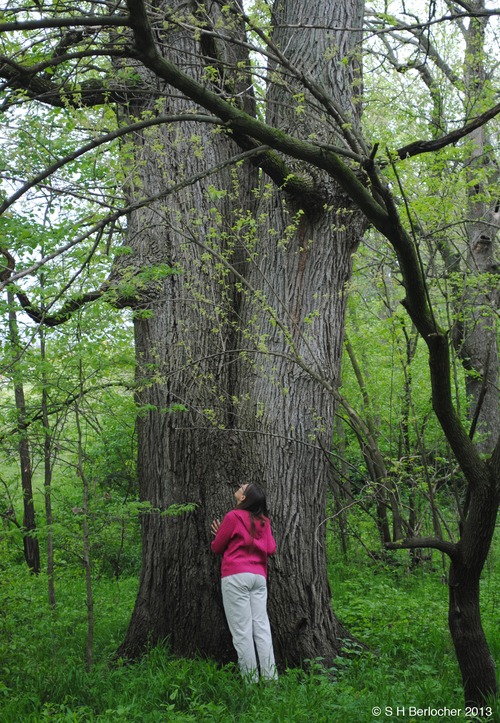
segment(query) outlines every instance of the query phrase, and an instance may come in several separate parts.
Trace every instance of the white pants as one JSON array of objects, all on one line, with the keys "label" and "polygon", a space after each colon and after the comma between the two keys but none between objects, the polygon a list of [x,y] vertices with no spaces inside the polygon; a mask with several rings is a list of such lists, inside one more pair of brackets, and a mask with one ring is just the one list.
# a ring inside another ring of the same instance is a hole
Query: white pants
[{"label": "white pants", "polygon": [[270,626],[267,611],[267,589],[265,576],[251,573],[241,573],[222,578],[221,585],[224,608],[229,628],[232,635],[233,644],[237,652],[239,665],[242,675],[251,682],[256,682],[259,677],[255,648],[257,652],[261,678],[274,681],[277,677]]}]

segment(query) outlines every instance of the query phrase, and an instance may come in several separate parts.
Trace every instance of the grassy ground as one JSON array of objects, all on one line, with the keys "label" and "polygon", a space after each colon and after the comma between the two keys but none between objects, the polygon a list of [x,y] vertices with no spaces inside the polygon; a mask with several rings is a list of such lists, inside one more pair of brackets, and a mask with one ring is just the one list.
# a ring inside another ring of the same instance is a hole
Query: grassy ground
[{"label": "grassy ground", "polygon": [[[174,659],[166,647],[154,649],[135,665],[112,664],[112,654],[122,639],[135,597],[136,578],[113,581],[103,577],[95,582],[96,641],[93,671],[86,672],[84,662],[86,615],[84,585],[81,571],[69,568],[57,575],[58,608],[52,613],[46,602],[46,579],[29,577],[23,565],[3,562],[0,586],[0,723],[39,721],[140,721],[236,721],[244,723],[291,722],[366,723],[378,720],[404,722],[468,720],[464,713],[460,678],[446,625],[447,590],[441,579],[441,564],[438,558],[410,572],[405,565],[390,566],[369,562],[365,554],[355,552],[347,563],[333,550],[331,572],[334,608],[347,627],[369,647],[369,652],[354,651],[352,657],[339,660],[335,670],[324,671],[318,661],[309,672],[288,670],[275,685],[245,688],[233,666],[219,667],[211,661]],[[496,661],[500,656],[500,575],[495,568],[495,552],[483,578],[483,613],[485,629]],[[500,720],[497,711],[489,720]]]}]

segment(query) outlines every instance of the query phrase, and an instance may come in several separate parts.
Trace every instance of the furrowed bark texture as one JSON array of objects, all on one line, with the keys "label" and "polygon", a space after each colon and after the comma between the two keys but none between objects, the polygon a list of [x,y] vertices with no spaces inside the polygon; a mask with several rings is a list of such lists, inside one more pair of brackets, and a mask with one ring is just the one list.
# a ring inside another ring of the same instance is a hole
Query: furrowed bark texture
[{"label": "furrowed bark texture", "polygon": [[[119,654],[134,656],[143,650],[146,643],[168,638],[173,652],[188,656],[199,652],[225,660],[234,656],[219,593],[219,562],[210,551],[210,521],[230,507],[238,452],[232,436],[233,348],[235,341],[232,321],[238,299],[230,276],[199,243],[212,247],[238,265],[239,250],[228,226],[254,171],[246,167],[242,183],[231,193],[238,174],[228,170],[215,175],[129,217],[128,242],[134,253],[117,264],[116,273],[124,279],[155,265],[166,264],[179,272],[153,281],[149,279],[135,293],[135,329],[139,414],[138,425],[140,498],[152,506],[142,514],[143,553],[139,591],[129,629]],[[133,150],[135,165],[129,190],[131,197],[153,195],[234,155],[238,148],[222,134],[213,134],[210,128],[184,123],[135,136]],[[201,61],[191,67],[191,60],[203,51],[188,33],[175,32],[162,36],[163,49],[181,65],[190,62],[190,71],[201,79],[204,69]],[[193,110],[193,104],[157,85],[155,78],[145,73],[143,81],[151,86],[151,107],[132,108],[137,115],[157,108],[160,97],[163,112],[173,113]],[[170,505],[197,504],[193,511],[175,516],[168,515]]]},{"label": "furrowed bark texture", "polygon": [[[345,633],[333,614],[328,581],[325,536],[326,494],[332,471],[328,454],[331,444],[335,405],[332,393],[292,358],[296,356],[316,374],[335,386],[338,379],[342,340],[342,320],[344,311],[344,286],[350,270],[350,239],[338,233],[336,254],[325,254],[325,245],[333,237],[326,221],[310,223],[304,218],[286,250],[277,248],[261,255],[258,273],[277,279],[268,299],[280,316],[288,315],[288,335],[268,322],[263,313],[260,317],[259,336],[270,354],[259,353],[241,379],[241,398],[245,401],[240,426],[259,432],[242,437],[243,463],[246,479],[263,483],[267,490],[272,520],[279,545],[276,558],[271,565],[270,611],[279,659],[291,665],[320,656],[330,662],[340,650]],[[258,312],[248,299],[243,309],[244,319]],[[281,208],[275,208],[272,217],[274,225],[283,218]],[[305,320],[310,314],[311,322]]]},{"label": "furrowed bark texture", "polygon": [[[173,650],[185,656],[198,652],[223,660],[235,659],[219,600],[218,561],[210,552],[209,522],[232,507],[232,490],[243,479],[261,482],[267,489],[279,551],[270,579],[270,604],[278,662],[291,664],[320,656],[332,662],[347,635],[333,615],[327,576],[324,518],[334,406],[331,389],[338,381],[345,305],[344,290],[351,271],[351,256],[364,225],[335,184],[318,173],[314,178],[299,163],[293,169],[311,188],[318,187],[317,209],[304,212],[286,191],[262,187],[259,195],[249,192],[256,179],[249,167],[240,168],[237,185],[235,171],[225,171],[129,217],[128,243],[133,252],[115,265],[124,282],[140,278],[135,271],[163,263],[182,271],[130,291],[136,309],[137,399],[143,410],[138,419],[140,497],[152,507],[143,513],[143,558],[138,598],[121,655],[136,655],[147,644],[168,637]],[[128,194],[134,198],[159,193],[163,187],[218,163],[238,149],[226,136],[185,123],[135,136]],[[306,42],[303,31],[280,37],[278,30],[272,38],[336,97],[349,117],[353,110],[351,88],[353,62],[340,67],[323,58],[332,40],[324,31],[310,33]],[[325,119],[324,108],[301,119],[289,88],[278,83],[269,105],[269,120],[286,130],[318,132],[322,138],[338,141]],[[211,74],[222,51],[201,36],[199,44],[178,30],[161,35],[162,51],[200,81],[204,70],[198,55],[210,55]],[[144,80],[153,90],[150,107],[129,107],[135,115],[158,108],[155,98],[163,98],[161,113],[183,112],[194,107],[144,73]],[[313,16],[340,26],[360,25],[356,16],[334,16],[329,2],[318,2]],[[199,505],[194,511],[174,518],[165,513],[171,505],[187,503]],[[221,254],[235,267],[235,274],[220,263]],[[185,405],[187,411],[175,411],[175,404]],[[276,7],[278,20],[286,5]]]},{"label": "furrowed bark texture", "polygon": [[[468,245],[467,270],[463,294],[465,305],[458,347],[459,353],[467,372],[465,379],[476,443],[481,453],[488,454],[492,452],[500,425],[499,360],[497,325],[497,313],[500,297],[498,268],[496,262],[495,248],[500,220],[500,201],[490,191],[490,185],[498,181],[498,169],[493,157],[487,126],[482,126],[470,134],[469,141],[471,145],[468,192],[468,213],[469,221],[467,225]],[[488,20],[484,18],[477,18],[470,21],[466,37],[465,83],[467,92],[467,112],[471,117],[484,108],[478,105],[478,100],[487,93],[488,80],[485,64],[485,33]],[[473,5],[478,11],[484,10],[484,0],[474,0]]]},{"label": "furrowed bark texture", "polygon": [[[330,662],[337,656],[347,635],[333,613],[328,579],[325,537],[326,495],[332,472],[328,455],[333,434],[335,403],[330,388],[338,385],[343,338],[346,286],[351,273],[351,255],[365,228],[361,217],[331,180],[319,174],[310,180],[324,195],[316,213],[310,209],[302,213],[295,202],[282,192],[263,193],[257,215],[262,221],[257,238],[258,253],[248,272],[252,287],[262,290],[260,298],[244,293],[242,308],[243,324],[261,353],[250,359],[239,378],[242,398],[241,427],[259,431],[242,438],[243,463],[248,480],[265,484],[279,551],[271,565],[270,612],[279,660],[292,666],[319,656]],[[272,39],[296,68],[307,73],[333,97],[351,121],[358,117],[352,99],[355,34],[293,29],[304,24],[333,27],[352,27],[359,24],[354,3],[334,4],[317,0],[310,3],[276,2],[273,16],[276,26]],[[335,136],[327,122],[321,120],[322,111],[312,112],[308,97],[297,100],[286,73],[272,67],[268,99],[267,123],[305,138],[310,134],[335,144]],[[335,45],[338,53],[334,61],[326,60],[330,46]],[[307,175],[307,170],[298,163],[294,169],[298,175]],[[351,59],[347,66],[335,61],[344,57]]]}]

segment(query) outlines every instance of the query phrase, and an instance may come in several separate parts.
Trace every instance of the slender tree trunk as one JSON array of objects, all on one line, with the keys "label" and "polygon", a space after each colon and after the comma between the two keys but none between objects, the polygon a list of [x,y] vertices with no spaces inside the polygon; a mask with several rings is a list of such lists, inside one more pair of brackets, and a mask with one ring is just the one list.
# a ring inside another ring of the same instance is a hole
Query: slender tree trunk
[{"label": "slender tree trunk", "polygon": [[40,571],[40,556],[38,539],[34,535],[36,528],[35,510],[33,497],[31,455],[29,443],[25,428],[26,412],[26,405],[23,380],[19,357],[22,352],[21,347],[14,304],[15,302],[13,294],[9,289],[8,293],[9,311],[9,330],[13,359],[15,403],[17,412],[18,442],[23,503],[23,534],[24,556],[30,571],[37,575]]},{"label": "slender tree trunk", "polygon": [[[500,499],[500,440],[498,439],[490,459],[484,462],[461,425],[451,403],[450,367],[448,343],[444,335],[426,336],[430,354],[430,367],[434,410],[455,454],[468,483],[468,494],[460,531],[460,541],[455,545],[451,545],[452,551],[447,551],[451,558],[449,608],[449,625],[462,677],[466,702],[475,705],[484,704],[486,696],[497,692],[495,664],[488,648],[481,623],[479,592],[481,574],[489,552],[494,533]],[[418,316],[413,316],[414,323],[418,323]]]},{"label": "slender tree trunk", "polygon": [[331,483],[331,488],[335,506],[335,522],[338,530],[339,538],[343,554],[347,560],[348,549],[347,512],[346,507],[351,497],[351,490],[346,461],[345,431],[342,419],[337,415],[335,419],[335,433],[336,449],[338,457],[334,464]]},{"label": "slender tree trunk", "polygon": [[[487,456],[493,451],[500,427],[499,362],[497,331],[498,283],[495,278],[496,272],[494,248],[500,216],[498,199],[489,192],[489,184],[498,178],[498,170],[491,161],[486,130],[483,126],[470,135],[471,152],[469,171],[468,238],[467,273],[464,278],[464,312],[459,308],[459,322],[453,338],[466,372],[466,389],[470,407],[471,431],[479,451]],[[482,628],[480,604],[480,577],[494,534],[500,491],[497,441],[496,451],[487,468],[488,476],[479,483],[466,474],[469,484],[465,509],[463,513],[461,540],[458,544],[458,555],[453,559],[450,570],[449,625],[462,677],[466,704],[483,706],[487,697],[497,694],[496,668]],[[465,77],[467,114],[470,118],[483,110],[480,104],[488,94],[488,84],[484,62],[486,18],[471,18],[466,35]],[[457,270],[457,257],[448,249],[444,259],[452,272]],[[476,0],[473,4],[476,10],[484,10],[484,0]]]},{"label": "slender tree trunk", "polygon": [[79,366],[80,390],[80,397],[75,406],[75,417],[78,439],[77,473],[82,482],[82,534],[83,551],[82,558],[85,578],[87,613],[87,632],[85,650],[86,670],[90,671],[93,665],[93,652],[95,627],[94,604],[92,581],[92,573],[89,520],[90,508],[90,494],[89,481],[85,471],[83,439],[83,431],[81,421],[80,401],[83,397],[83,369],[81,359]]},{"label": "slender tree trunk", "polygon": [[495,696],[497,691],[496,672],[495,663],[490,653],[482,625],[480,610],[480,598],[479,581],[476,575],[470,576],[467,571],[460,565],[452,565],[450,571],[450,580],[449,611],[448,622],[456,654],[462,677],[466,705],[485,705],[489,696]]},{"label": "slender tree trunk", "polygon": [[481,622],[480,595],[480,578],[495,529],[499,501],[498,478],[498,471],[492,465],[489,470],[490,478],[482,489],[473,493],[458,549],[457,555],[452,560],[449,577],[449,625],[462,677],[466,704],[480,706],[485,704],[487,697],[496,695],[498,690],[497,685],[495,662],[490,652]]},{"label": "slender tree trunk", "polygon": [[[56,608],[56,598],[54,572],[55,572],[53,527],[52,493],[53,449],[53,441],[49,415],[49,387],[47,369],[46,346],[46,329],[42,323],[39,328],[42,394],[42,401],[43,443],[44,475],[44,498],[47,535],[47,583],[48,601],[51,608]],[[44,288],[46,281],[43,272],[39,279],[40,286]],[[46,250],[42,249],[42,258]]]},{"label": "slender tree trunk", "polygon": [[42,407],[44,463],[44,491],[45,509],[47,532],[47,566],[48,588],[48,599],[50,607],[55,607],[56,601],[54,575],[54,548],[52,526],[53,522],[51,488],[52,478],[52,441],[48,408],[47,377],[45,369],[46,357],[44,329],[42,325],[39,332],[40,344],[40,356],[42,364]]},{"label": "slender tree trunk", "polygon": [[[464,290],[467,312],[463,314],[459,350],[460,356],[466,369],[466,389],[469,402],[472,427],[480,451],[486,454],[491,453],[500,424],[499,361],[497,330],[497,311],[499,299],[497,267],[495,261],[495,242],[500,221],[500,204],[497,196],[490,194],[489,185],[498,180],[498,169],[492,158],[493,154],[488,141],[487,130],[484,126],[470,134],[471,151],[468,190],[469,197],[468,212],[469,221],[467,225],[468,239],[467,275]],[[484,61],[485,55],[485,31],[488,22],[486,18],[472,18],[469,23],[466,39],[465,77],[467,105],[466,114],[471,117],[483,111],[481,103],[489,105],[487,72]],[[484,10],[484,0],[474,0],[473,5],[478,11]]]},{"label": "slender tree trunk", "polygon": [[[378,426],[373,417],[371,402],[363,375],[352,346],[348,339],[345,348],[363,398],[363,422],[365,429],[360,428],[356,421],[357,414],[353,415],[352,411],[346,409],[355,430],[362,455],[364,459],[373,484],[376,503],[376,522],[382,546],[391,541],[390,528],[388,513],[390,496],[393,516],[393,539],[401,538],[401,516],[397,496],[392,490],[394,486],[389,479],[384,459],[377,441],[379,434]],[[391,493],[387,492],[391,489]]]}]

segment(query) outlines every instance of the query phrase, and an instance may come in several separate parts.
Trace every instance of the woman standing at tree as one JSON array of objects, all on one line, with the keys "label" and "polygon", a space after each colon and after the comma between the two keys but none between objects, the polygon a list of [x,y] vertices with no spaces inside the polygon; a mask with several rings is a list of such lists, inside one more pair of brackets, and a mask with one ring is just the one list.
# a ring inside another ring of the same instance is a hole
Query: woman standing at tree
[{"label": "woman standing at tree", "polygon": [[221,522],[217,519],[212,522],[211,528],[215,538],[211,544],[213,552],[222,555],[221,574],[222,580],[221,585],[224,608],[241,672],[251,682],[256,682],[259,677],[256,654],[257,649],[261,679],[272,680],[277,678],[270,626],[267,611],[267,557],[275,553],[276,545],[269,523],[265,494],[256,484],[242,484],[235,493],[236,508],[228,513]]}]

